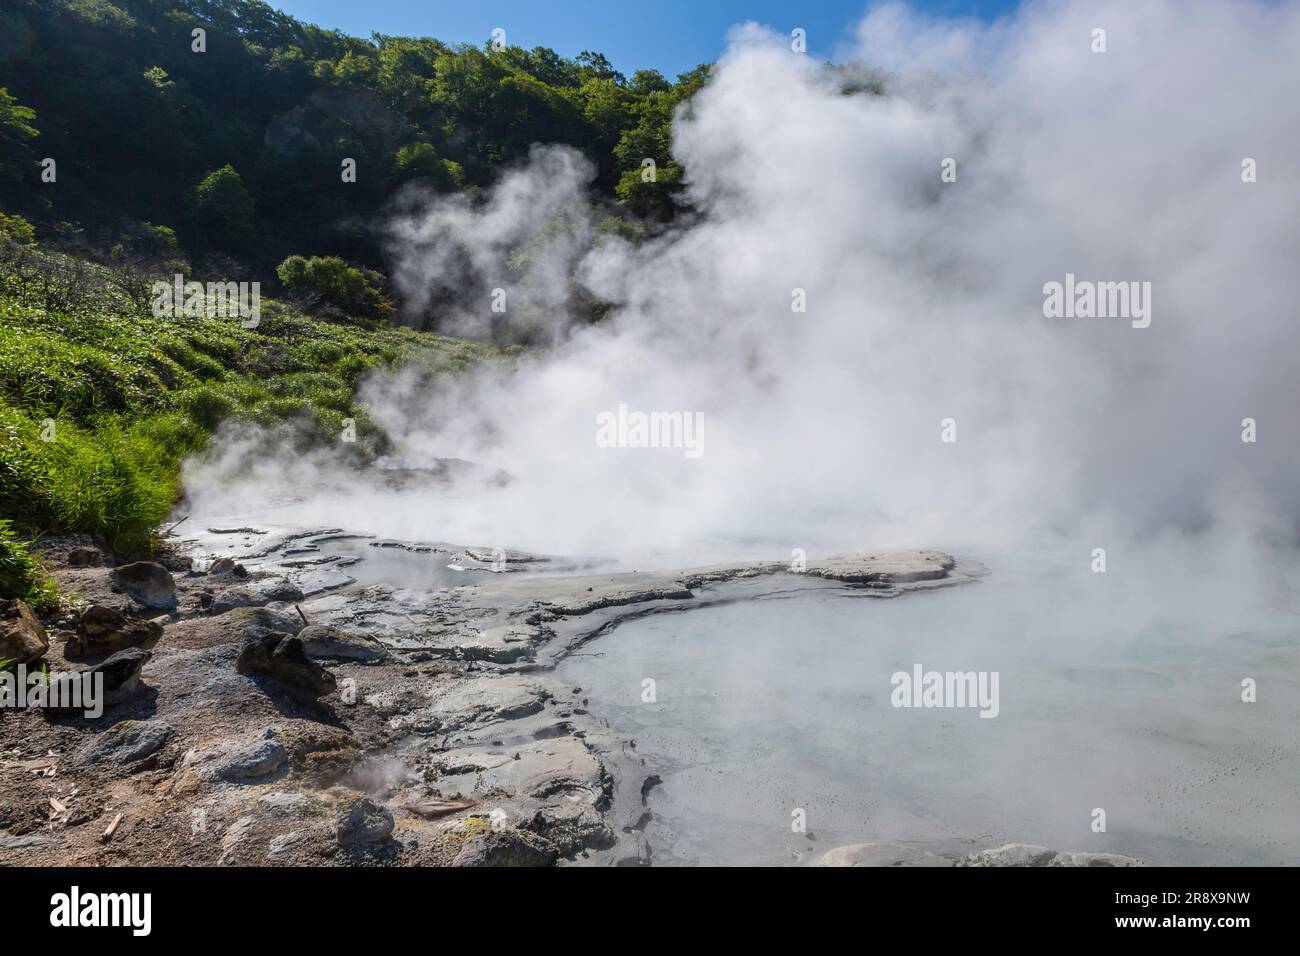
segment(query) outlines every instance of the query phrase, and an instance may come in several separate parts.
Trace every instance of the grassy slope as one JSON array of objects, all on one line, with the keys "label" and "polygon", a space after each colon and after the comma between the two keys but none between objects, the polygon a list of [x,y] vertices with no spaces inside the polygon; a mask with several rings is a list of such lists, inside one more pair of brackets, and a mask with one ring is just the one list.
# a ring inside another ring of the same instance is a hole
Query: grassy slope
[{"label": "grassy slope", "polygon": [[159,318],[107,299],[72,313],[48,311],[29,302],[0,282],[0,597],[23,595],[48,602],[35,567],[25,560],[22,540],[58,530],[102,535],[118,551],[141,554],[148,550],[152,531],[178,497],[181,459],[203,448],[213,430],[224,419],[241,418],[262,423],[296,422],[301,442],[338,440],[345,417],[356,419],[358,456],[382,450],[387,439],[353,399],[358,380],[373,367],[415,362],[435,373],[454,373],[496,353],[486,345],[394,327],[366,327],[319,322],[263,298],[260,327],[245,330],[236,319]]}]

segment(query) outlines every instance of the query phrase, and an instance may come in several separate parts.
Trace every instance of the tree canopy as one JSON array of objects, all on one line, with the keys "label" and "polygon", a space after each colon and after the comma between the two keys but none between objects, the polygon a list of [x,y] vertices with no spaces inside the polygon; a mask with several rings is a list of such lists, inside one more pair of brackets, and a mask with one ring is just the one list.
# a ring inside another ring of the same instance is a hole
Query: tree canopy
[{"label": "tree canopy", "polygon": [[[524,158],[534,142],[566,143],[584,152],[597,167],[596,187],[640,213],[670,219],[681,208],[680,173],[672,159],[670,128],[674,110],[704,84],[707,65],[669,81],[654,70],[637,70],[629,79],[597,51],[566,58],[547,48],[452,45],[428,37],[353,37],[298,21],[259,0],[8,0],[0,11],[0,209],[25,215],[43,229],[63,220],[114,235],[143,222],[174,228],[185,250],[213,249],[268,268],[303,250],[379,266],[379,250],[370,231],[357,225],[372,218],[396,189],[415,179],[443,192],[486,185],[504,164]],[[41,188],[33,143],[58,163],[57,188]],[[343,159],[356,162],[355,183],[340,180]],[[203,52],[195,52],[195,29],[205,30]],[[655,175],[644,176],[645,160],[654,160]]]}]

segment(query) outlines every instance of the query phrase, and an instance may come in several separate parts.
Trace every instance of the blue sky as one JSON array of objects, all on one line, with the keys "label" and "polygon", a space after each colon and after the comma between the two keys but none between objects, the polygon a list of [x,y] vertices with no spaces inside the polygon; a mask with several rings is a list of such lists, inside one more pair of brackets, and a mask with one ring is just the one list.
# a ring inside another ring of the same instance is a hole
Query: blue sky
[{"label": "blue sky", "polygon": [[[804,3],[775,0],[652,0],[630,3],[613,0],[336,0],[269,0],[270,4],[302,20],[364,38],[375,32],[399,35],[426,35],[450,42],[484,43],[494,26],[505,29],[507,43],[526,47],[547,46],[569,57],[585,49],[602,52],[626,75],[639,68],[654,68],[671,77],[702,62],[715,60],[724,47],[729,26],[752,19],[787,32],[797,26],[806,29],[810,54],[828,56],[840,42],[849,38],[853,27],[868,5],[868,0],[821,0]],[[914,0],[911,6],[934,14],[991,18],[1016,8],[1018,0]]]}]

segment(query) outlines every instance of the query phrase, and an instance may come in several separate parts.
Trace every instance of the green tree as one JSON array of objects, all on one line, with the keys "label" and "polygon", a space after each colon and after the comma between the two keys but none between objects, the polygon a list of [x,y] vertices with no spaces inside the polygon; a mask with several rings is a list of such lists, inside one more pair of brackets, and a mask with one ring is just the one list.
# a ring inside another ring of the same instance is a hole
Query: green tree
[{"label": "green tree", "polygon": [[231,250],[242,249],[253,236],[255,211],[253,199],[236,170],[229,163],[205,176],[191,193],[189,211],[192,221],[209,244]]},{"label": "green tree", "polygon": [[20,105],[5,87],[0,87],[0,179],[13,183],[20,183],[28,179],[32,174],[35,161],[29,147],[29,141],[39,135],[39,131],[30,123],[36,116],[34,109]]},{"label": "green tree", "polygon": [[393,186],[417,179],[424,180],[440,191],[457,188],[460,184],[462,174],[459,165],[452,161],[441,158],[431,144],[422,142],[401,146],[394,155],[388,179]]},{"label": "green tree", "polygon": [[277,275],[281,282],[308,307],[316,311],[338,311],[344,316],[384,319],[393,313],[393,308],[377,286],[378,276],[351,264],[336,256],[306,258],[298,254],[285,259],[277,269]]}]

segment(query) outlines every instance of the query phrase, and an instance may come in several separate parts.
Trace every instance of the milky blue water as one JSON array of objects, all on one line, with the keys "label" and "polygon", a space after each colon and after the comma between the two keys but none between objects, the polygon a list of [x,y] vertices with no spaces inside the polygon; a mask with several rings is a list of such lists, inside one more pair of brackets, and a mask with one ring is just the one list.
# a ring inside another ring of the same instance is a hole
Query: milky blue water
[{"label": "milky blue water", "polygon": [[[1295,593],[1286,585],[1245,596],[1196,580],[1135,580],[1091,573],[1086,562],[1042,564],[1000,562],[980,583],[881,601],[839,591],[786,599],[754,601],[629,621],[560,665],[559,678],[581,688],[592,712],[609,720],[664,781],[648,795],[649,823],[623,840],[648,844],[654,863],[808,863],[833,846],[878,840],[1038,843],[1063,850],[1117,852],[1167,864],[1292,864],[1300,862],[1300,683]],[[920,663],[925,670],[999,672],[999,715],[982,719],[974,708],[901,708],[891,705],[891,675]],[[1241,700],[1246,678],[1256,680],[1257,702]],[[801,810],[810,836],[792,829]],[[642,700],[651,679],[655,700]]]}]

